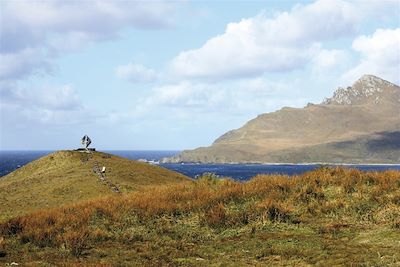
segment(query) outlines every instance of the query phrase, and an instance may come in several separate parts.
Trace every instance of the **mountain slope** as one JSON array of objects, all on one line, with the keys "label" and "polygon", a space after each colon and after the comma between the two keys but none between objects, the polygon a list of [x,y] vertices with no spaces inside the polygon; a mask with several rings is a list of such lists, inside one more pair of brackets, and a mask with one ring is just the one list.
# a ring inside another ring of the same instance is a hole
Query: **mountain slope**
[{"label": "mountain slope", "polygon": [[[332,98],[328,98],[320,104],[310,104],[303,108],[283,108],[278,111],[260,115],[237,130],[230,131],[220,137],[209,147],[183,152],[179,155],[165,161],[172,162],[289,162],[297,163],[302,162],[333,162],[395,163],[400,161],[400,149],[383,145],[384,150],[371,149],[367,144],[379,139],[379,135],[383,133],[392,133],[391,137],[397,139],[393,142],[400,142],[400,137],[396,133],[400,132],[400,88],[396,85],[372,75],[364,75],[350,87],[337,89]],[[343,147],[343,142],[347,142],[348,146]]]},{"label": "mountain slope", "polygon": [[105,179],[118,187],[121,192],[126,192],[138,190],[148,186],[171,184],[191,181],[187,176],[159,167],[100,152],[94,152],[90,154],[73,151],[58,151],[34,161],[5,176],[0,179],[0,219],[42,208],[53,207],[59,205],[110,194],[116,194],[109,185],[100,180],[99,176],[92,171],[96,161],[99,168],[106,167]]}]

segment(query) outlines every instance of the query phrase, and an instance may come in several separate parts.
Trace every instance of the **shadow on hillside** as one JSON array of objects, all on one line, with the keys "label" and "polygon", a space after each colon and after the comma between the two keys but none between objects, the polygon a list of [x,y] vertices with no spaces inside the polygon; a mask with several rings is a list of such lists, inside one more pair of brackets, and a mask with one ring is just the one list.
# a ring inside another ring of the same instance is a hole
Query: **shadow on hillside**
[{"label": "shadow on hillside", "polygon": [[334,148],[339,149],[360,148],[364,146],[367,151],[374,152],[379,152],[389,150],[400,150],[400,131],[395,131],[393,132],[382,132],[376,133],[377,137],[371,138],[372,137],[362,138],[358,138],[354,140],[339,142],[332,144]]},{"label": "shadow on hillside", "polygon": [[376,151],[385,150],[389,149],[394,150],[400,149],[400,131],[396,131],[394,132],[383,132],[379,133],[378,132],[379,136],[377,139],[369,140],[367,142],[367,146],[369,150]]}]

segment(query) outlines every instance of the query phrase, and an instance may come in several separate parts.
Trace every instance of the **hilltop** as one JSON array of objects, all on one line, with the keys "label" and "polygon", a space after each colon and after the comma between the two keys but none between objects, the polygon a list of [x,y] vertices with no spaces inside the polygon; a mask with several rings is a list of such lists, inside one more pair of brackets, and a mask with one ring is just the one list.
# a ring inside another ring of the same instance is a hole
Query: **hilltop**
[{"label": "hilltop", "polygon": [[0,224],[0,264],[15,262],[26,266],[223,266],[398,266],[400,262],[400,171],[368,172],[338,168],[322,168],[299,176],[259,175],[244,183],[226,179],[217,179],[211,175],[202,177],[191,183],[175,183],[168,186],[142,190],[120,196],[112,195],[101,199],[86,201],[53,209],[47,209],[11,219]]},{"label": "hilltop", "polygon": [[[7,175],[0,178],[0,220],[9,217],[39,209],[48,208],[106,195],[116,195],[115,188],[122,193],[140,190],[149,186],[165,185],[179,183],[192,182],[188,177],[161,167],[139,162],[100,152],[85,153],[74,151],[58,151],[34,161]],[[101,180],[98,174],[94,173],[93,169],[97,161],[98,168],[106,167],[105,181]]]},{"label": "hilltop", "polygon": [[331,98],[327,98],[320,104],[309,104],[303,108],[292,108],[286,107],[271,113],[262,114],[246,123],[243,127],[228,132],[216,139],[211,146],[184,151],[175,157],[163,160],[167,162],[194,162],[217,163],[252,162],[271,163],[305,163],[314,162],[337,163],[400,163],[400,87],[373,75],[364,75],[351,86],[337,89]]}]

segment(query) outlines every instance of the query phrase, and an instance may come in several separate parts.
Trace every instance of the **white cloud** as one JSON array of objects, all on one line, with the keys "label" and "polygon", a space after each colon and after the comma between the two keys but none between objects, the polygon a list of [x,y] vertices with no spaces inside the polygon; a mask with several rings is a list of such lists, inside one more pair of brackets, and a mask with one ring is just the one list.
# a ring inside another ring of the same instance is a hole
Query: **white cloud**
[{"label": "white cloud", "polygon": [[117,32],[121,27],[130,26],[141,28],[156,28],[165,27],[172,23],[170,13],[174,5],[163,1],[146,3],[138,1],[63,1],[60,0],[56,1],[1,1],[2,13],[1,19],[3,40],[2,49],[11,50],[20,49],[27,47],[35,46],[37,42],[44,42],[50,33],[52,34],[57,33],[63,34],[72,32],[79,33],[84,33],[90,36],[91,40],[106,39],[117,36]]},{"label": "white cloud", "polygon": [[228,78],[258,75],[268,71],[273,72],[288,71],[304,67],[320,49],[319,42],[352,35],[356,32],[357,24],[360,17],[355,6],[343,1],[333,1],[321,0],[308,5],[299,5],[292,9],[290,13],[284,12],[271,19],[262,14],[252,18],[244,19],[236,23],[228,23],[225,33],[207,41],[201,48],[182,52],[172,60],[170,68],[172,72],[181,77],[192,78],[206,78],[213,79]]},{"label": "white cloud", "polygon": [[324,71],[333,69],[337,67],[347,61],[347,59],[351,56],[344,50],[336,50],[338,49],[327,50],[323,49],[317,54],[315,56],[312,61],[313,61],[313,68],[317,71],[319,71],[324,70]]},{"label": "white cloud", "polygon": [[19,124],[27,124],[34,123],[58,125],[59,124],[72,124],[83,121],[86,116],[84,108],[78,95],[70,85],[56,86],[45,86],[28,88],[19,86],[14,82],[0,82],[0,108],[2,129],[12,126],[12,120]]},{"label": "white cloud", "polygon": [[15,79],[19,77],[28,75],[34,73],[42,73],[49,72],[53,69],[52,64],[39,49],[27,48],[14,53],[0,53],[0,80],[4,80]]},{"label": "white cloud", "polygon": [[[60,0],[54,1],[23,1],[0,1],[1,14],[0,19],[0,33],[1,41],[0,52],[3,58],[12,59],[13,63],[10,67],[3,63],[1,73],[3,78],[12,79],[20,79],[30,74],[35,73],[37,69],[47,70],[47,64],[53,60],[58,53],[68,51],[75,51],[83,48],[87,43],[112,39],[118,37],[118,32],[125,27],[132,27],[146,29],[156,29],[164,27],[169,27],[172,23],[171,14],[176,3],[169,3],[165,1],[150,2],[132,1],[64,1]],[[32,59],[32,54],[25,51],[35,51],[41,60]]]},{"label": "white cloud", "polygon": [[48,39],[47,43],[47,47],[51,55],[55,56],[62,52],[75,52],[80,50],[87,44],[93,41],[91,35],[85,32],[80,31],[78,32],[69,32],[62,35],[55,35]]},{"label": "white cloud", "polygon": [[218,80],[256,76],[268,72],[287,72],[304,68],[310,64],[317,64],[311,68],[332,69],[342,60],[346,61],[347,54],[339,50],[323,48],[323,44],[329,41],[354,36],[358,33],[361,22],[372,17],[378,18],[383,20],[389,16],[398,16],[399,1],[344,1],[318,0],[309,4],[297,5],[288,12],[277,13],[274,18],[269,18],[263,13],[256,16],[228,24],[224,33],[210,39],[200,48],[181,52],[171,61],[169,67],[170,73],[180,78]]},{"label": "white cloud", "polygon": [[134,83],[143,82],[153,82],[157,80],[158,76],[158,75],[154,70],[150,69],[138,64],[129,64],[125,65],[122,65],[117,67],[115,72],[117,77],[123,79],[127,80]]},{"label": "white cloud", "polygon": [[82,108],[82,105],[79,97],[73,88],[69,85],[65,85],[57,87],[41,87],[35,90],[29,90],[27,97],[31,101],[38,107],[51,110],[72,110]]},{"label": "white cloud", "polygon": [[14,82],[0,82],[0,101],[2,104],[15,105],[22,107],[35,107],[52,110],[72,110],[81,108],[81,102],[79,97],[75,90],[70,85],[56,86],[44,86],[28,88],[19,86]]},{"label": "white cloud", "polygon": [[176,84],[172,84],[155,87],[152,90],[150,95],[145,99],[144,104],[148,107],[161,106],[170,108],[187,109],[198,109],[205,110],[210,108],[215,105],[215,102],[218,101],[218,94],[222,94],[222,90],[217,90],[217,88],[213,88],[209,85],[205,84],[196,84],[189,82],[185,81]]},{"label": "white cloud", "polygon": [[353,81],[365,74],[373,74],[398,84],[400,83],[400,28],[395,29],[378,29],[370,36],[366,36],[364,35],[359,37],[354,40],[352,46],[355,51],[359,53],[361,58],[360,63],[344,74],[343,79],[345,81]]},{"label": "white cloud", "polygon": [[[348,50],[334,49],[322,49],[316,53],[310,62],[310,66],[311,66],[309,75],[313,76],[315,80],[318,79],[327,81],[332,78],[337,80],[337,77],[339,77],[351,66],[352,62],[352,54]],[[320,89],[323,90],[323,88]]]},{"label": "white cloud", "polygon": [[307,100],[297,97],[296,89],[292,83],[272,82],[262,78],[239,80],[232,84],[208,83],[184,81],[177,83],[154,87],[146,98],[139,102],[143,103],[137,107],[138,113],[146,114],[146,116],[157,106],[157,111],[166,110],[173,113],[175,117],[178,114],[187,118],[191,118],[208,114],[214,114],[218,117],[225,116],[229,117],[234,116],[245,116],[248,118],[249,114],[254,115],[279,108],[281,105],[292,104],[296,106],[300,104],[305,104]]}]

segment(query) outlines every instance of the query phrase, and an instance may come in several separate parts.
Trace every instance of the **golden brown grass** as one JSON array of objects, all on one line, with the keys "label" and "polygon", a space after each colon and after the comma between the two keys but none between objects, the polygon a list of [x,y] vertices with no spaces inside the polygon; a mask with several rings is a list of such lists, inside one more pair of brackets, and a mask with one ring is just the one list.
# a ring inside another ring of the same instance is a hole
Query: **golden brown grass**
[{"label": "golden brown grass", "polygon": [[[48,248],[58,257],[66,257],[72,261],[74,257],[80,257],[96,263],[95,251],[102,250],[106,251],[105,259],[132,257],[133,263],[176,265],[180,258],[186,264],[191,265],[191,259],[197,254],[208,255],[208,264],[219,258],[218,253],[233,255],[234,239],[253,250],[248,259],[239,252],[238,259],[259,264],[272,261],[274,256],[279,256],[279,260],[285,264],[315,264],[331,260],[333,264],[340,253],[344,253],[357,264],[380,263],[376,253],[365,256],[366,252],[390,253],[395,258],[385,258],[384,263],[400,263],[400,245],[391,241],[399,237],[400,221],[400,171],[369,172],[340,168],[322,168],[302,175],[290,177],[281,175],[258,175],[248,182],[242,183],[227,179],[218,180],[210,177],[204,177],[191,184],[176,184],[147,188],[142,191],[92,200],[17,217],[0,224],[0,235],[6,239],[6,247],[26,254],[28,260],[42,258],[33,252],[26,252],[27,247]],[[358,235],[372,232],[369,240],[357,241]],[[282,240],[296,240],[305,247],[297,247]],[[123,251],[130,252],[134,246],[137,256],[122,256]],[[103,244],[111,244],[119,250],[106,249]],[[211,241],[221,244],[224,248],[215,248]],[[223,257],[228,266],[232,263],[227,257]],[[380,235],[381,241],[370,241]],[[346,242],[346,246],[339,244],[340,240]],[[260,241],[271,235],[264,243]]]}]

